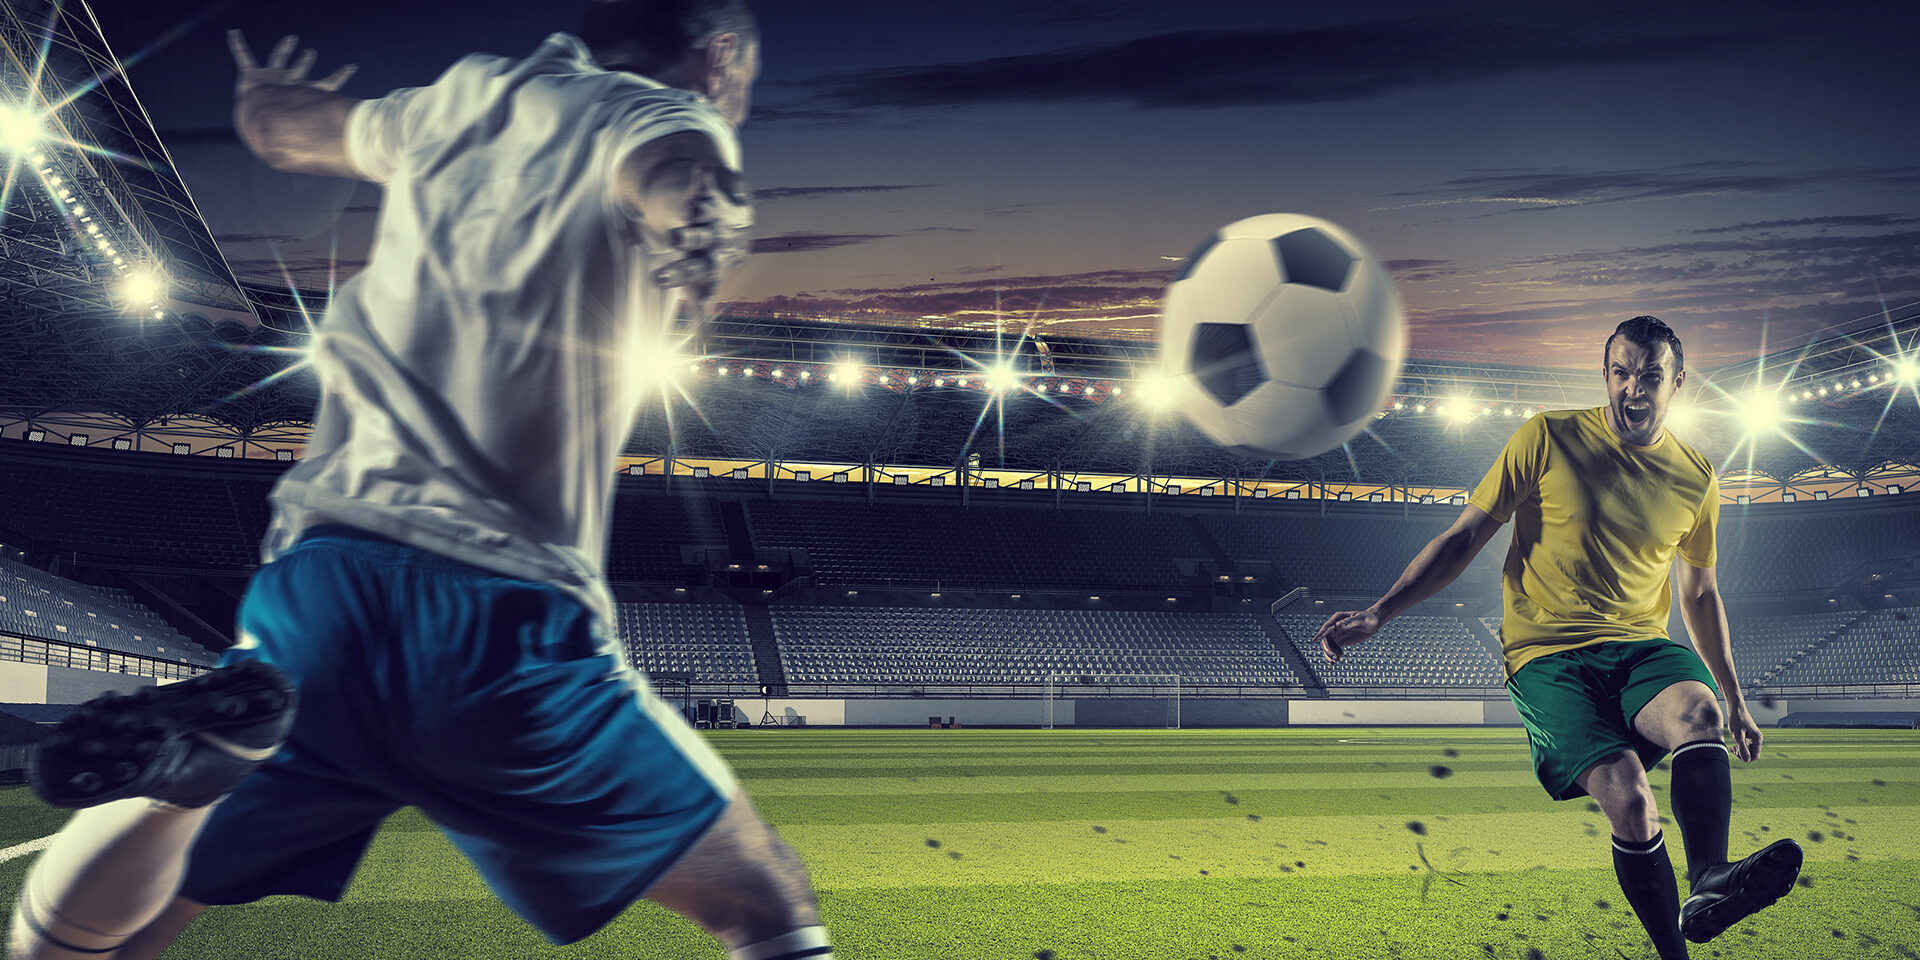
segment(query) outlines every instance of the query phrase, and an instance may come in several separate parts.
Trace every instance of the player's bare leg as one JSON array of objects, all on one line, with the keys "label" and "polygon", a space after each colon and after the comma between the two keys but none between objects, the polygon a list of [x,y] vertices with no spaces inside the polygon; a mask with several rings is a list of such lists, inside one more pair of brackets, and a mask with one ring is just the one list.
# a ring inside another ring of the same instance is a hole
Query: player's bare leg
[{"label": "player's bare leg", "polygon": [[1658,819],[1659,815],[1645,770],[1636,754],[1624,751],[1595,764],[1577,778],[1579,783],[1596,802],[1611,825],[1614,867],[1621,888],[1663,960],[1684,960],[1688,955],[1685,941],[1680,932],[1678,890]]},{"label": "player's bare leg", "polygon": [[105,694],[79,707],[36,747],[30,764],[31,784],[38,797],[56,806],[80,808],[34,865],[24,884],[12,920],[8,949],[13,960],[71,960],[112,957],[174,904],[190,849],[216,802],[279,748],[291,726],[298,695],[283,672],[257,659],[230,664],[189,680],[128,695]]},{"label": "player's bare leg", "polygon": [[696,844],[693,849],[649,890],[646,897],[696,922],[728,947],[734,960],[830,960],[831,954],[825,932],[819,925],[818,906],[803,862],[758,814],[744,794],[736,793],[727,812]]},{"label": "player's bare leg", "polygon": [[1671,751],[1670,805],[1685,846],[1690,895],[1682,910],[1682,928],[1690,940],[1706,942],[1736,922],[1774,902],[1792,888],[1803,856],[1794,840],[1780,840],[1738,863],[1728,864],[1727,857],[1732,795],[1728,753],[1723,737],[1724,716],[1712,691],[1700,681],[1686,680],[1667,687],[1643,708],[1634,721],[1636,731]]},{"label": "player's bare leg", "polygon": [[81,810],[40,857],[24,883],[12,919],[9,943],[10,960],[96,960],[112,956],[158,918],[172,902],[185,866],[186,854],[211,808],[184,809],[136,797]]}]

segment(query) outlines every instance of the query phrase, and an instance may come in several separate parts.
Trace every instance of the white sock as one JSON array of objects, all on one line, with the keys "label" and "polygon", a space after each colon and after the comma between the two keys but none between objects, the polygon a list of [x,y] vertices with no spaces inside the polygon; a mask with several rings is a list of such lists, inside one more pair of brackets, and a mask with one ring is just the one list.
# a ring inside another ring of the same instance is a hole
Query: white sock
[{"label": "white sock", "polygon": [[186,855],[212,807],[184,809],[139,797],[112,802],[79,811],[38,859],[22,887],[13,918],[10,946],[16,959],[53,960],[99,956],[115,950],[156,918],[175,898],[185,867]]},{"label": "white sock", "polygon": [[731,950],[731,960],[831,960],[832,955],[828,937],[824,927],[816,925],[796,929],[780,936]]}]

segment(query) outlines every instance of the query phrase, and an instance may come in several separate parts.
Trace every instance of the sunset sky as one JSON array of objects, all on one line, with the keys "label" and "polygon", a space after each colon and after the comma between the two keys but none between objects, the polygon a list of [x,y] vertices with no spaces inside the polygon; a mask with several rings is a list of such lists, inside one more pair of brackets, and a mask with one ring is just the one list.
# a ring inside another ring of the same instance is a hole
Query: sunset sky
[{"label": "sunset sky", "polygon": [[[758,254],[723,291],[731,303],[815,314],[1150,339],[1162,288],[1178,259],[1214,228],[1249,215],[1290,210],[1335,220],[1364,238],[1393,269],[1409,309],[1412,355],[1588,366],[1617,320],[1653,312],[1680,331],[1692,362],[1725,362],[1778,346],[1920,299],[1920,123],[1914,119],[1913,5],[1855,3],[1333,3],[978,0],[943,4],[761,0],[764,70],[743,141],[759,207]],[[363,261],[380,194],[373,186],[273,173],[247,157],[229,128],[231,72],[222,32],[238,25],[262,51],[284,32],[321,51],[321,74],[346,61],[362,65],[344,92],[361,98],[428,81],[467,51],[521,55],[575,20],[575,5],[476,0],[186,3],[179,0],[97,0],[92,6],[117,54],[135,60],[129,75],[230,260],[243,276],[276,277],[275,250],[304,284],[324,288],[330,261],[346,277]]]}]

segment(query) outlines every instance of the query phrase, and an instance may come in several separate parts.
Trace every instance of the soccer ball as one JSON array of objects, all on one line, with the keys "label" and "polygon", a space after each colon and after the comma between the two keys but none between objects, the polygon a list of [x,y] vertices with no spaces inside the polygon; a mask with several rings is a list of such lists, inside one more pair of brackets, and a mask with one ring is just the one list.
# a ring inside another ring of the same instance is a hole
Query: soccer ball
[{"label": "soccer ball", "polygon": [[1378,413],[1399,372],[1406,347],[1402,303],[1387,269],[1365,245],[1338,225],[1307,215],[1280,213],[1246,218],[1222,228],[1200,244],[1167,288],[1161,320],[1162,364],[1172,380],[1173,402],[1189,421],[1216,443],[1258,455],[1294,460],[1316,456],[1346,443]]}]

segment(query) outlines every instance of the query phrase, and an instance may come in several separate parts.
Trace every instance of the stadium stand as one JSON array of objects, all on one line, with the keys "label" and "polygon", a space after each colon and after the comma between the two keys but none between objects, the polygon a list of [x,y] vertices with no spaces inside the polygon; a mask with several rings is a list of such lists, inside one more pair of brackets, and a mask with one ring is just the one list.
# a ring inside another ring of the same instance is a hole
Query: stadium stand
[{"label": "stadium stand", "polygon": [[1920,683],[1920,623],[1914,619],[1916,608],[1900,607],[1851,614],[1859,620],[1828,635],[1827,641],[1764,678],[1767,684],[1775,687],[1904,684]]},{"label": "stadium stand", "polygon": [[1317,614],[1281,614],[1276,617],[1284,631],[1326,687],[1501,687],[1505,680],[1504,669],[1459,617],[1404,615],[1393,620],[1363,644],[1348,650],[1339,663],[1327,664],[1313,639],[1325,617]]},{"label": "stadium stand", "polygon": [[682,558],[682,547],[723,546],[728,542],[712,498],[696,492],[683,495],[622,490],[616,496],[607,566],[609,580],[629,582],[679,583],[687,579],[687,567]]},{"label": "stadium stand", "polygon": [[789,682],[1040,684],[1052,673],[1179,673],[1183,685],[1300,685],[1249,613],[1173,613],[1144,611],[965,609],[831,606],[825,607],[775,606],[772,614]]},{"label": "stadium stand", "polygon": [[250,569],[258,564],[258,546],[267,525],[265,478],[226,478],[185,471],[101,469],[39,459],[16,458],[7,462],[8,490],[0,505],[0,525],[57,546],[63,551],[148,568]]},{"label": "stadium stand", "polygon": [[[645,670],[731,684],[777,683],[776,663],[793,683],[1040,683],[1049,672],[1180,673],[1188,685],[1325,686],[1337,691],[1498,687],[1501,667],[1470,624],[1450,616],[1405,617],[1340,665],[1325,665],[1308,645],[1320,615],[1281,619],[1293,649],[1283,656],[1252,614],[1203,611],[1307,585],[1317,597],[1378,595],[1426,541],[1458,514],[1458,506],[1201,499],[1019,491],[822,483],[677,477],[670,488],[656,475],[621,479],[607,573],[636,599],[667,599],[655,585],[691,588],[709,603],[661,602],[623,605],[619,630],[634,662]],[[0,529],[36,559],[6,568],[0,631],[136,656],[210,662],[214,657],[122,591],[77,584],[38,569],[57,556],[65,569],[103,567],[227,581],[253,568],[268,518],[266,495],[284,464],[117,452],[5,440],[0,450],[10,496],[0,501]],[[1746,685],[1785,688],[1920,685],[1920,643],[1909,606],[1863,614],[1857,607],[1920,584],[1911,556],[1920,539],[1920,501],[1905,496],[1726,508],[1718,568],[1734,619],[1734,660]],[[1445,595],[1479,610],[1496,592],[1501,539]],[[735,599],[786,589],[774,602],[771,632]],[[771,565],[765,580],[728,580],[721,562]],[[1046,601],[1017,609],[976,609],[1028,591]],[[230,622],[230,610],[191,608],[203,623]],[[957,606],[914,606],[936,590]],[[1815,608],[1838,593],[1852,612]],[[190,605],[193,590],[168,587],[167,597]],[[1763,604],[1779,612],[1742,617],[1742,606]],[[838,605],[843,592],[856,589],[865,603]],[[1178,593],[1179,612],[1157,607]]]},{"label": "stadium stand", "polygon": [[[1339,515],[1331,518],[1300,511],[1206,515],[1203,523],[1227,555],[1235,561],[1270,561],[1274,579],[1288,586],[1306,586],[1318,593],[1358,590],[1378,592],[1388,588],[1431,538],[1443,531],[1457,514],[1458,507],[1428,508],[1410,518],[1397,511],[1381,511],[1371,516]],[[1468,572],[1436,596],[1452,597],[1481,590],[1497,568],[1506,540],[1502,536],[1482,552]]]},{"label": "stadium stand", "polygon": [[990,508],[966,508],[957,503],[895,503],[813,498],[750,501],[747,506],[760,546],[806,550],[818,583],[859,586],[895,584],[963,584],[983,589],[1100,588],[1162,588],[1179,582],[1174,558],[1201,558],[1208,553],[1181,517],[1122,511],[997,505]]},{"label": "stadium stand", "polygon": [[0,632],[171,661],[210,665],[218,658],[190,640],[150,610],[134,601],[124,590],[85,586],[13,560],[0,559]]},{"label": "stadium stand", "polygon": [[618,632],[633,665],[647,674],[685,675],[695,680],[737,683],[754,683],[756,676],[746,625],[740,606],[729,604],[701,603],[638,603],[617,604]]},{"label": "stadium stand", "polygon": [[1858,611],[1834,611],[1811,614],[1758,616],[1736,618],[1730,624],[1732,653],[1736,672],[1744,684],[1752,685],[1771,681],[1781,671],[1787,669],[1862,614]]},{"label": "stadium stand", "polygon": [[1868,511],[1820,510],[1809,506],[1770,511],[1762,522],[1722,523],[1717,550],[1723,558],[1717,570],[1722,592],[1733,597],[1754,597],[1848,586],[1851,579],[1871,579],[1877,565],[1895,566],[1913,556],[1915,545],[1920,543],[1920,510],[1886,508]]}]

